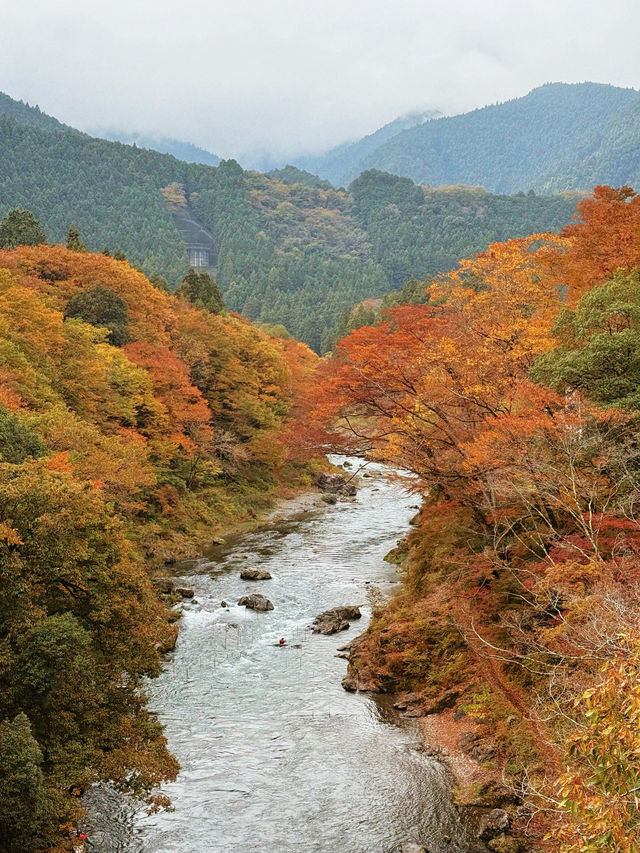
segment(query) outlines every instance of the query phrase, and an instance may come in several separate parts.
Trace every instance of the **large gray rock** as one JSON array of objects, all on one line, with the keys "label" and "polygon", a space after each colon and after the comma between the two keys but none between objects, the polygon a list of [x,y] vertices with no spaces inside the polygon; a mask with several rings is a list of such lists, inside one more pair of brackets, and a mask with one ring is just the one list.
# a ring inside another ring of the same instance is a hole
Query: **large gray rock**
[{"label": "large gray rock", "polygon": [[503,809],[497,808],[482,816],[479,821],[478,828],[478,837],[482,840],[489,840],[494,838],[510,828],[510,819],[508,813]]},{"label": "large gray rock", "polygon": [[248,596],[245,596],[238,600],[238,605],[247,607],[249,609],[262,612],[273,610],[274,606],[270,600],[259,594],[253,594]]},{"label": "large gray rock", "polygon": [[350,621],[361,618],[361,613],[358,606],[345,606],[338,607],[325,611],[315,618],[314,623],[313,632],[330,635],[349,628]]},{"label": "large gray rock", "polygon": [[323,491],[336,492],[346,485],[346,479],[343,475],[326,472],[321,472],[316,479],[316,486]]},{"label": "large gray rock", "polygon": [[346,480],[344,476],[328,472],[323,472],[318,475],[315,482],[317,487],[323,491],[329,493],[350,496],[355,496],[357,492],[356,486],[351,482]]},{"label": "large gray rock", "polygon": [[266,580],[273,579],[269,571],[261,569],[247,567],[241,570],[240,577],[244,580],[256,581],[259,580]]},{"label": "large gray rock", "polygon": [[373,678],[361,673],[353,672],[349,672],[344,677],[341,682],[343,689],[349,692],[355,692],[378,693],[384,692],[379,685]]}]

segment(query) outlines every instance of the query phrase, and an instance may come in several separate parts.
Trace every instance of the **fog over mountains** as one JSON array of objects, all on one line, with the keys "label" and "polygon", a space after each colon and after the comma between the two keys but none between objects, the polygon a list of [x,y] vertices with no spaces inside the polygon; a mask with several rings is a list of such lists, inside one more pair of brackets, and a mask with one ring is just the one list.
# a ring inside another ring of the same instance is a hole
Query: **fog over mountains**
[{"label": "fog over mountains", "polygon": [[[446,116],[434,109],[409,112],[357,141],[345,142],[319,155],[297,157],[288,162],[267,150],[240,158],[242,167],[259,171],[281,170],[289,164],[329,182],[335,187],[346,187],[364,171],[375,168],[433,186],[456,184],[479,186],[496,193],[529,192],[553,193],[569,190],[588,190],[598,184],[640,184],[640,93],[634,89],[588,82],[575,84],[551,83],[538,87],[525,96],[458,115]],[[166,138],[153,132],[139,133],[98,129],[94,135],[174,155],[187,162],[218,165],[220,157],[187,141]]]},{"label": "fog over mountains", "polygon": [[568,84],[552,83],[535,89],[523,97],[451,117],[440,117],[424,114],[392,123],[357,143],[337,148],[321,157],[294,161],[300,166],[337,185],[346,185],[365,170],[375,168],[433,186],[453,184],[480,185],[492,192],[505,193],[533,190],[546,193],[570,190],[587,190],[600,182],[615,185],[640,183],[640,93],[636,90],[595,83]]}]

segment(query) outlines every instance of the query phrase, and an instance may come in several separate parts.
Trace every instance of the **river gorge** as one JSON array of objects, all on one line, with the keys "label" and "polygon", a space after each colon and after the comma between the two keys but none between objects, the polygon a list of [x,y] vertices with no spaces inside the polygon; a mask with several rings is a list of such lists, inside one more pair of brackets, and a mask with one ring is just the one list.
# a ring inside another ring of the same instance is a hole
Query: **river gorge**
[{"label": "river gorge", "polygon": [[[419,843],[432,853],[470,853],[484,849],[452,803],[450,774],[442,764],[419,749],[419,736],[413,721],[400,718],[388,698],[346,693],[341,686],[347,663],[335,652],[365,629],[376,597],[388,596],[399,581],[398,570],[382,559],[407,530],[417,502],[402,479],[372,463],[360,479],[357,497],[326,505],[319,497],[306,505],[292,500],[290,512],[180,568],[180,583],[194,588],[195,598],[184,605],[177,648],[167,656],[162,676],[148,684],[149,704],[166,727],[167,742],[183,768],[176,781],[162,789],[172,800],[172,809],[149,815],[103,790],[92,796],[93,847],[102,853],[198,853],[232,851],[263,853],[391,853],[407,842]],[[320,611],[346,604],[361,604],[363,617],[332,637],[312,633],[309,626]],[[235,604],[241,596],[255,591],[267,595],[275,610],[258,614]],[[272,573],[271,581],[249,582],[239,579],[242,567],[257,566]]]}]

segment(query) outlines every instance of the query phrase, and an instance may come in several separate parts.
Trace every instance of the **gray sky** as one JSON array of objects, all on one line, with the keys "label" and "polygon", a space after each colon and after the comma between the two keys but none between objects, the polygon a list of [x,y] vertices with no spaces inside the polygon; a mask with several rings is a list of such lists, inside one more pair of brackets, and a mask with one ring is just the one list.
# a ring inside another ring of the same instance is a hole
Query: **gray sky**
[{"label": "gray sky", "polygon": [[548,81],[576,82],[590,80],[640,88],[640,2],[633,0],[301,0],[46,0],[3,1],[0,28],[0,90],[33,103],[62,120],[82,129],[100,127],[163,134],[194,142],[226,157],[264,150],[281,157],[318,152],[347,139],[360,137],[410,109],[433,107],[458,112],[525,94],[529,89]]}]

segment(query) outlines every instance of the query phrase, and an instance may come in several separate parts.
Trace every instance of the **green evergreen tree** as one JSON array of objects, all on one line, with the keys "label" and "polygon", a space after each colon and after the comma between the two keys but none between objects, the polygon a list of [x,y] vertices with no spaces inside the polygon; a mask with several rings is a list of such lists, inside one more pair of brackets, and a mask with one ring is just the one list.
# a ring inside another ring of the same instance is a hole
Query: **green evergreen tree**
[{"label": "green evergreen tree", "polygon": [[202,307],[215,314],[221,314],[225,309],[223,299],[217,284],[207,272],[197,273],[191,268],[178,289],[177,294],[198,307]]},{"label": "green evergreen tree", "polygon": [[55,828],[53,822],[52,797],[46,788],[41,768],[43,757],[39,746],[32,734],[29,720],[24,713],[20,713],[12,719],[0,722],[0,853],[32,853],[43,846],[50,839]]},{"label": "green evergreen tree", "polygon": [[20,245],[36,245],[46,243],[47,238],[38,220],[27,210],[14,209],[9,211],[7,215],[0,223],[0,248],[12,249]]},{"label": "green evergreen tree", "polygon": [[65,317],[74,318],[79,318],[92,325],[109,329],[109,342],[115,346],[121,346],[129,341],[128,320],[128,313],[126,304],[123,299],[111,290],[101,285],[97,286],[91,290],[81,292],[73,297],[69,302],[65,311]]},{"label": "green evergreen tree", "polygon": [[66,243],[67,248],[74,251],[86,252],[87,248],[81,239],[78,229],[72,225],[69,229],[67,236]]}]

